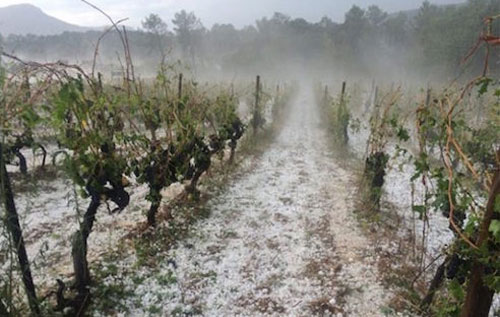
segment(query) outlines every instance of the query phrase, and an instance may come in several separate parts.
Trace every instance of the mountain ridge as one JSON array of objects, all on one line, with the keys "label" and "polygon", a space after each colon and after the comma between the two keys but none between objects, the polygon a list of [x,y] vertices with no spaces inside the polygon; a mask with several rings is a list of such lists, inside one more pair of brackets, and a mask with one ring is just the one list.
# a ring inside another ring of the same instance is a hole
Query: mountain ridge
[{"label": "mountain ridge", "polygon": [[31,4],[25,3],[26,4],[9,5],[11,6],[0,7],[0,33],[2,36],[15,35],[25,35],[29,34],[38,35],[55,35],[67,32],[83,32],[94,29],[68,23],[51,16],[42,11],[41,9]]}]

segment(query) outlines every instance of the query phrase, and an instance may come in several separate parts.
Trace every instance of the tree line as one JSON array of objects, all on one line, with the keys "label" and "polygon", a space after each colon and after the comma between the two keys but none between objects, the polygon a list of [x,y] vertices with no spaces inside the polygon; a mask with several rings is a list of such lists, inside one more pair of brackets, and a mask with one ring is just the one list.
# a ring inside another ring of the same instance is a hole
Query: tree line
[{"label": "tree line", "polygon": [[[312,70],[335,69],[339,72],[375,76],[381,73],[399,78],[406,77],[418,78],[427,81],[431,78],[449,79],[459,75],[457,70],[464,64],[464,57],[485,30],[484,18],[500,13],[500,3],[495,0],[469,0],[463,4],[438,6],[425,1],[415,10],[390,14],[374,5],[364,8],[355,5],[346,13],[344,22],[338,23],[325,16],[317,22],[311,22],[276,12],[270,17],[261,18],[251,25],[238,29],[231,24],[216,24],[209,28],[205,27],[194,12],[179,11],[171,22],[164,21],[158,14],[151,14],[143,19],[142,28],[127,30],[132,54],[144,71],[155,68],[161,60],[181,61],[197,71],[215,74],[231,74],[258,69],[263,69],[276,73],[287,71],[293,66],[305,64]],[[103,32],[89,31],[85,33],[68,32],[55,36],[11,35],[1,40],[5,51],[39,60],[74,59],[84,64],[90,60],[95,47]],[[121,44],[117,31],[108,33],[98,52],[101,67],[110,67],[111,61],[116,61],[116,52]],[[478,72],[483,68],[484,55],[478,54],[465,62],[471,73]],[[498,54],[492,54],[490,65],[496,65],[500,62]],[[499,24],[497,20],[492,26],[493,33],[498,34]],[[499,72],[495,67],[491,67],[495,75]]]}]

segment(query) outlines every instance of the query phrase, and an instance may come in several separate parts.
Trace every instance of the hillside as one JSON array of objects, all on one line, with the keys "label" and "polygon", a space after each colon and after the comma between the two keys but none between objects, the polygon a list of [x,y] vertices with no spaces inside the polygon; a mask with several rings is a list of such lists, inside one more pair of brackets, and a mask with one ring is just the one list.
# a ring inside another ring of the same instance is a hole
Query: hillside
[{"label": "hillside", "polygon": [[86,31],[88,28],[70,24],[45,14],[41,9],[29,4],[19,4],[0,8],[0,34],[3,36],[8,36],[9,34],[24,35],[28,34],[41,35],[50,35],[59,34],[68,31]]}]

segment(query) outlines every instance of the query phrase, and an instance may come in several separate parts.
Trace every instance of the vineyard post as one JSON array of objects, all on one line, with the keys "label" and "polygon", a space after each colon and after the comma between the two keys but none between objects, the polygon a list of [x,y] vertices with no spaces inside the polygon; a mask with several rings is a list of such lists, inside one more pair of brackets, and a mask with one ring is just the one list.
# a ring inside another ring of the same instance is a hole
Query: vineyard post
[{"label": "vineyard post", "polygon": [[0,191],[2,194],[5,206],[6,214],[6,225],[12,237],[15,246],[23,281],[28,299],[28,302],[33,315],[38,316],[40,315],[40,311],[36,295],[36,292],[31,272],[29,259],[26,250],[21,228],[19,223],[19,219],[14,200],[14,196],[12,190],[3,155],[3,148],[0,142]]},{"label": "vineyard post", "polygon": [[[372,108],[373,108],[373,117],[377,118],[379,114],[379,109],[377,105],[378,93],[379,89],[377,85],[375,85],[374,88],[372,98],[369,103],[370,104],[369,107]],[[371,109],[366,109],[369,110]]]},{"label": "vineyard post", "polygon": [[182,88],[183,82],[183,74],[181,73],[179,74],[178,85],[178,100],[180,101],[182,97],[182,90],[183,86]]},{"label": "vineyard post", "polygon": [[254,112],[253,117],[253,128],[254,136],[257,132],[258,126],[259,126],[260,120],[259,115],[260,117],[259,109],[260,89],[260,77],[261,76],[257,75],[256,80],[255,100]]},{"label": "vineyard post", "polygon": [[348,142],[348,135],[349,117],[349,113],[345,101],[346,81],[343,81],[342,84],[340,100],[339,109],[338,109],[340,117],[339,118],[339,123],[342,124],[342,141],[345,146]]},{"label": "vineyard post", "polygon": [[324,92],[324,100],[326,104],[326,100],[328,99],[328,85],[325,85]]},{"label": "vineyard post", "polygon": [[31,96],[30,83],[28,74],[25,70],[23,73],[23,81],[21,85],[22,90],[25,92],[23,96],[22,95],[22,99],[24,103],[28,103]]},{"label": "vineyard post", "polygon": [[341,94],[340,103],[343,104],[344,100],[345,91],[346,87],[346,82],[344,81],[343,80],[342,85]]},{"label": "vineyard post", "polygon": [[426,98],[425,105],[427,108],[430,104],[431,94],[431,89],[430,86],[427,90],[426,94]]}]

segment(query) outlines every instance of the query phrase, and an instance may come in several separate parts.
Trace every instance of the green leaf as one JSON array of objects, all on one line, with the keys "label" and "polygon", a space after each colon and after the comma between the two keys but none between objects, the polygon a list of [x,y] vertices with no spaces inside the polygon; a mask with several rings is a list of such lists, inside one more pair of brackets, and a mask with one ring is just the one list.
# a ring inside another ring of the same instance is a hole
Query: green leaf
[{"label": "green leaf", "polygon": [[448,286],[448,289],[452,296],[459,301],[462,301],[464,297],[464,291],[461,284],[455,279],[453,279]]},{"label": "green leaf", "polygon": [[497,292],[499,292],[500,290],[500,276],[496,276],[494,275],[495,274],[485,275],[484,279],[486,283],[489,287]]},{"label": "green leaf", "polygon": [[[500,221],[495,219],[496,220],[492,220],[491,224],[490,222],[489,230],[493,235],[495,238],[495,240],[500,241]],[[498,202],[498,199],[497,200]]]},{"label": "green leaf", "polygon": [[400,140],[404,141],[408,141],[410,137],[409,136],[408,130],[401,126],[398,129],[397,135]]},{"label": "green leaf", "polygon": [[479,86],[479,87],[478,93],[480,96],[486,93],[488,89],[489,84],[493,81],[491,78],[485,78],[478,81],[477,85]]},{"label": "green leaf", "polygon": [[421,215],[425,213],[426,211],[426,207],[423,205],[413,205],[412,208],[413,211],[419,213]]}]

